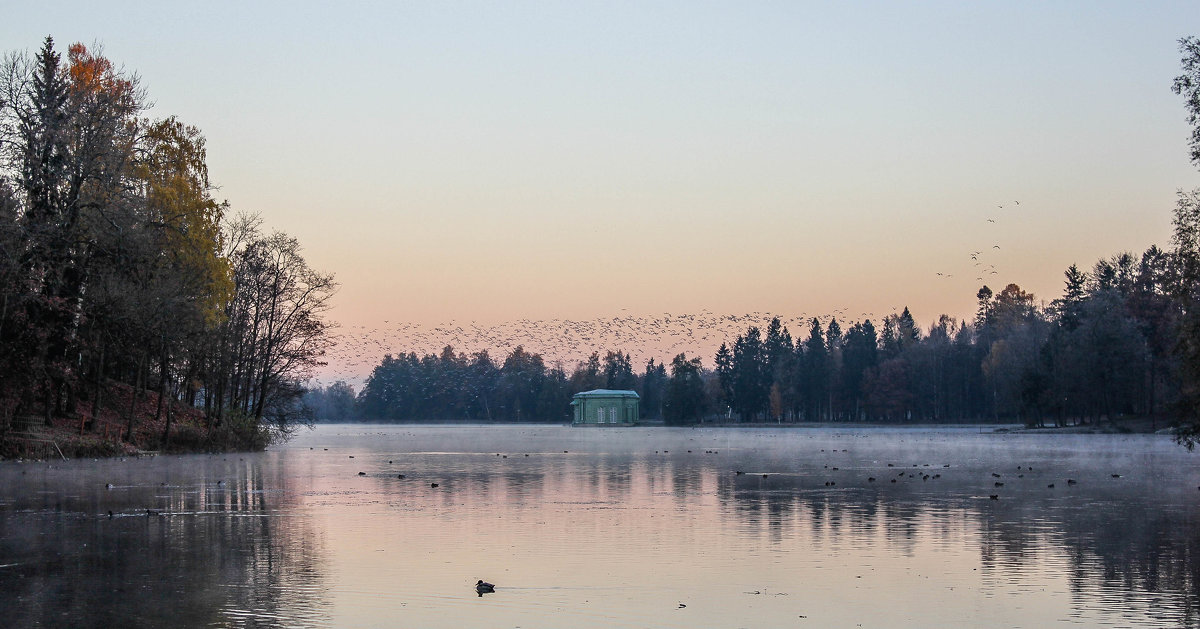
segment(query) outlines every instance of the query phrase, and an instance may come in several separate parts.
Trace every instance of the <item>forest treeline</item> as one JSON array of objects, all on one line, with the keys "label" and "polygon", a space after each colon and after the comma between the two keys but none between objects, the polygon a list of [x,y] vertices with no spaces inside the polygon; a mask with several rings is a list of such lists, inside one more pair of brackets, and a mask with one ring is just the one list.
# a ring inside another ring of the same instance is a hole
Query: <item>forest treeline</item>
[{"label": "forest treeline", "polygon": [[[919,326],[907,308],[878,321],[813,320],[795,336],[776,319],[764,331],[753,326],[717,351],[712,371],[681,353],[668,365],[652,360],[636,375],[625,352],[611,351],[578,364],[570,373],[519,347],[498,364],[486,351],[466,356],[448,347],[439,355],[390,354],[375,368],[358,395],[343,382],[311,391],[308,398],[319,416],[331,419],[561,421],[568,419],[571,394],[595,388],[635,389],[641,396],[644,417],[688,424],[707,417],[746,422],[878,421],[907,422],[1017,421],[1035,426],[1086,422],[1130,416],[1161,417],[1180,424],[1179,440],[1192,447],[1200,421],[1200,190],[1178,193],[1171,249],[1151,247],[1139,255],[1123,252],[1083,270],[1073,265],[1065,271],[1063,295],[1045,304],[1013,283],[997,291],[983,285],[976,295],[978,307],[972,320],[963,321],[944,315],[926,328]],[[1180,39],[1182,74],[1174,79],[1173,91],[1183,96],[1192,128],[1191,161],[1200,167],[1200,38]]]},{"label": "forest treeline", "polygon": [[[598,388],[637,390],[644,418],[686,424],[706,419],[739,422],[873,422],[912,423],[1017,421],[1032,425],[1084,423],[1125,416],[1168,417],[1182,402],[1179,344],[1184,311],[1175,297],[1179,254],[1152,247],[1139,256],[1124,253],[1099,261],[1086,273],[1074,266],[1066,270],[1064,294],[1046,305],[1013,283],[995,293],[986,285],[977,292],[978,310],[972,321],[960,321],[944,315],[927,328],[919,326],[907,308],[878,322],[863,320],[844,327],[837,319],[813,320],[795,337],[776,317],[764,330],[753,326],[718,349],[710,370],[681,353],[668,364],[651,360],[636,373],[626,352],[595,353],[569,371],[545,364],[541,356],[519,347],[499,363],[486,352],[464,355],[447,346],[440,355],[390,354],[374,369],[359,395],[343,382],[313,392],[310,397],[319,417],[337,419],[567,421],[572,394]],[[1200,200],[1185,194],[1179,206],[1195,213]]]},{"label": "forest treeline", "polygon": [[[138,78],[82,44],[71,44],[64,59],[49,36],[37,54],[11,53],[0,66],[0,431],[39,422],[52,426],[58,422],[131,440],[154,426],[148,445],[157,447],[173,437],[173,416],[203,417],[199,425],[186,426],[185,437],[197,447],[261,447],[270,436],[270,427],[283,428],[304,415],[303,384],[328,343],[323,312],[335,287],[332,277],[309,268],[295,239],[279,232],[264,232],[257,217],[231,214],[229,205],[214,198],[206,163],[205,139],[199,130],[174,118],[147,118],[148,100]],[[136,411],[152,398],[153,416]]]}]

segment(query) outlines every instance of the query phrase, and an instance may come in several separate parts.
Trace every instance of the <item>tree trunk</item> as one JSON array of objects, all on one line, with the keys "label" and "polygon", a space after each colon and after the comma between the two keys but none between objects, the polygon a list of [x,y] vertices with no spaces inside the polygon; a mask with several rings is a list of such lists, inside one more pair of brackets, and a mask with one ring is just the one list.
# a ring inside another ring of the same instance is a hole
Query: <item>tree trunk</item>
[{"label": "tree trunk", "polygon": [[136,405],[140,398],[144,386],[147,357],[145,352],[141,352],[138,359],[134,385],[126,418],[126,442],[134,443],[133,434],[134,434]]},{"label": "tree trunk", "polygon": [[94,385],[94,397],[91,412],[93,427],[94,428],[95,422],[99,421],[99,414],[102,407],[104,368],[105,350],[105,346],[102,341],[100,348],[99,358],[96,370]]},{"label": "tree trunk", "polygon": [[169,356],[164,346],[160,361],[160,366],[159,395],[154,421],[157,422],[162,416],[164,404],[169,378]]},{"label": "tree trunk", "polygon": [[[162,449],[166,449],[168,445],[173,416],[173,404],[168,402],[166,410],[166,420],[164,430],[161,441],[162,443]],[[160,393],[160,405],[163,397]]]}]

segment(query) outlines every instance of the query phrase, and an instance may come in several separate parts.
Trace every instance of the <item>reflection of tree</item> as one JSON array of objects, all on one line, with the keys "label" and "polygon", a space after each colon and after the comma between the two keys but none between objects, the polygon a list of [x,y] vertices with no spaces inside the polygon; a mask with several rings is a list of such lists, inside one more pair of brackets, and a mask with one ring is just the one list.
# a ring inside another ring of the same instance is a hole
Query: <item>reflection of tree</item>
[{"label": "reflection of tree", "polygon": [[[77,505],[62,497],[61,512],[26,514],[29,521],[21,522],[20,505],[0,515],[0,555],[16,565],[0,571],[1,600],[20,604],[6,604],[5,626],[207,626],[232,624],[246,627],[303,608],[306,620],[320,621],[320,600],[311,600],[322,588],[320,541],[307,518],[277,516],[291,507],[286,476],[266,477],[258,461],[233,470],[219,486],[215,480],[201,488],[148,486],[124,493],[128,503],[113,519],[93,516],[83,497]],[[165,508],[132,516],[147,505],[163,505],[162,495],[168,493]]]},{"label": "reflection of tree", "polygon": [[[1030,495],[1014,500],[992,501],[969,495],[971,487],[955,486],[950,492],[918,493],[920,474],[906,475],[897,484],[824,490],[811,475],[722,475],[718,482],[719,497],[743,526],[765,530],[773,543],[786,536],[801,534],[818,542],[842,539],[870,545],[882,538],[897,554],[912,555],[920,539],[951,539],[954,526],[962,518],[979,532],[980,565],[985,574],[1013,574],[1042,567],[1047,558],[1057,555],[1067,561],[1070,586],[1078,608],[1104,607],[1134,614],[1149,614],[1188,626],[1200,623],[1200,524],[1197,511],[1168,504],[1147,484],[1124,482],[1074,496],[1064,504],[1058,494]],[[1153,609],[1147,598],[1156,597]]]},{"label": "reflection of tree", "polygon": [[1099,572],[1102,578],[1097,581],[1076,580],[1071,586],[1078,593],[1123,601],[1142,593],[1161,593],[1180,609],[1159,609],[1164,617],[1191,625],[1196,625],[1196,606],[1200,596],[1200,535],[1194,515],[1161,508],[1131,495],[1123,509],[1086,509],[1068,523],[1063,543],[1069,549],[1075,575]]}]

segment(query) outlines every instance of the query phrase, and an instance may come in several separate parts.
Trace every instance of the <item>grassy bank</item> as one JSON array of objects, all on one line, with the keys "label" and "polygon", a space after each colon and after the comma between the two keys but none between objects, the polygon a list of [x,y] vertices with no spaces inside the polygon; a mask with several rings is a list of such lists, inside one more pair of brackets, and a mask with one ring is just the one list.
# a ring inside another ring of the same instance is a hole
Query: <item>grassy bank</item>
[{"label": "grassy bank", "polygon": [[91,400],[77,402],[74,412],[53,417],[49,426],[42,416],[19,415],[0,420],[0,460],[25,459],[61,459],[136,455],[150,453],[181,453],[262,450],[269,441],[269,432],[242,417],[227,418],[219,424],[209,422],[201,410],[165,398],[160,402],[159,395],[152,391],[137,392],[126,384],[112,383],[103,392],[99,406]]}]

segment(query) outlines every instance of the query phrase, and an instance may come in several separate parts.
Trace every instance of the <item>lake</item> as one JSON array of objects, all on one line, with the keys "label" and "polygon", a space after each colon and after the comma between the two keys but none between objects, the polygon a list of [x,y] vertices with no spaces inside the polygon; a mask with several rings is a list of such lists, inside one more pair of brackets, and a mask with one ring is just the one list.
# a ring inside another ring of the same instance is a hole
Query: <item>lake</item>
[{"label": "lake", "polygon": [[[990,428],[575,428],[559,426],[322,425],[264,453],[0,464],[0,603],[6,626],[139,627],[687,627],[1200,627],[1200,454],[1189,453],[1163,436],[996,433]],[[479,578],[496,584],[496,593],[478,596],[473,587]]]}]

